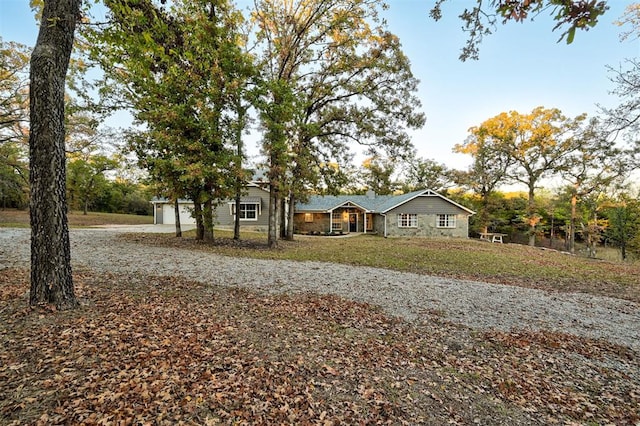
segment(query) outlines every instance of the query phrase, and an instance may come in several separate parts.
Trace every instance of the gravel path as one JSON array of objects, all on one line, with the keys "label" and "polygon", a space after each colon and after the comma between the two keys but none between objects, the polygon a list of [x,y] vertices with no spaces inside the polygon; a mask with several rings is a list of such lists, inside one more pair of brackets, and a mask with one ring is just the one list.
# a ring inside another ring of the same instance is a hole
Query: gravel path
[{"label": "gravel path", "polygon": [[[527,328],[560,331],[582,336],[600,338],[640,350],[640,305],[629,301],[583,294],[552,293],[539,290],[397,272],[382,269],[313,262],[299,262],[226,257],[203,252],[142,245],[117,239],[117,233],[132,229],[124,227],[113,229],[71,230],[73,265],[100,271],[176,276],[213,284],[244,287],[267,292],[303,292],[330,293],[380,306],[389,313],[411,320],[427,320],[435,311],[447,320],[482,330],[493,328],[503,330]],[[0,267],[29,267],[29,229],[0,229]]]}]

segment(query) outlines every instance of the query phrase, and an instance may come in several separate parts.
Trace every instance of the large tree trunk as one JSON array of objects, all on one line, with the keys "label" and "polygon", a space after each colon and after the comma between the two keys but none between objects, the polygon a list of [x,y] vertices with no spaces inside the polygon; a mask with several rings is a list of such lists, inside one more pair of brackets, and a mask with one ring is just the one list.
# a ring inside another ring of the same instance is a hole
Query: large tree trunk
[{"label": "large tree trunk", "polygon": [[213,209],[213,203],[210,197],[211,192],[208,189],[207,194],[207,199],[204,204],[203,214],[204,232],[204,241],[213,241],[214,237]]},{"label": "large tree trunk", "polygon": [[286,206],[286,201],[287,197],[283,195],[280,200],[279,209],[279,218],[280,238],[285,240],[287,236],[286,231],[286,219],[287,215]]},{"label": "large tree trunk", "polygon": [[59,309],[73,308],[78,305],[74,292],[71,267],[70,247],[67,217],[66,188],[64,107],[65,79],[73,44],[76,21],[80,12],[80,0],[47,0],[44,6],[38,38],[31,57],[30,72],[30,131],[29,142],[31,195],[30,216],[32,233],[31,240],[31,275],[30,304],[53,303]]},{"label": "large tree trunk", "polygon": [[269,206],[268,229],[268,248],[276,248],[278,244],[277,242],[278,236],[278,208],[279,199],[277,190],[276,186],[272,183],[269,184],[270,193],[269,198]]},{"label": "large tree trunk", "polygon": [[174,202],[175,226],[175,236],[178,237],[182,237],[182,236],[180,217],[179,200],[177,196]]},{"label": "large tree trunk", "polygon": [[195,192],[192,198],[194,202],[194,212],[193,212],[196,223],[196,240],[204,240],[205,227],[203,222],[202,205],[200,201],[200,196]]},{"label": "large tree trunk", "polygon": [[235,206],[234,229],[234,237],[233,237],[236,241],[240,240],[240,216],[239,211],[240,213],[241,195],[241,190],[239,185],[236,186],[235,200],[234,204]]},{"label": "large tree trunk", "polygon": [[480,217],[480,228],[481,232],[488,233],[488,226],[489,222],[488,218],[489,198],[489,192],[483,191],[482,195],[482,199]]},{"label": "large tree trunk", "polygon": [[287,213],[288,218],[287,223],[286,240],[293,241],[294,237],[294,208],[296,200],[294,194],[292,193],[289,198],[289,207]]}]

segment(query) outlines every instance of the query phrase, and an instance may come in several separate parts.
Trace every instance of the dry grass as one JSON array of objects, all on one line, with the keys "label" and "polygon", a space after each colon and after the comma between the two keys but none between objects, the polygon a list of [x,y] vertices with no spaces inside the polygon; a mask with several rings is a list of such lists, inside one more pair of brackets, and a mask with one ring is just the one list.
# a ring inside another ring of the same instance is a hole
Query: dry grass
[{"label": "dry grass", "polygon": [[[73,211],[68,214],[69,227],[84,227],[104,225],[128,225],[153,224],[153,217],[136,215],[90,212],[86,215],[79,211]],[[7,210],[0,210],[0,227],[29,227],[29,214],[28,210],[5,209]]]},{"label": "dry grass", "polygon": [[476,240],[416,238],[385,238],[364,235],[346,238],[328,237],[299,237],[293,242],[282,241],[276,250],[267,250],[264,235],[246,233],[240,242],[233,241],[228,231],[218,231],[216,240],[212,243],[195,242],[192,232],[180,240],[170,235],[135,235],[138,240],[150,244],[176,246],[211,251],[228,256],[327,262],[376,267],[418,273],[565,292],[582,292],[640,302],[640,263],[626,263],[585,258],[555,251],[513,244],[494,244]]}]

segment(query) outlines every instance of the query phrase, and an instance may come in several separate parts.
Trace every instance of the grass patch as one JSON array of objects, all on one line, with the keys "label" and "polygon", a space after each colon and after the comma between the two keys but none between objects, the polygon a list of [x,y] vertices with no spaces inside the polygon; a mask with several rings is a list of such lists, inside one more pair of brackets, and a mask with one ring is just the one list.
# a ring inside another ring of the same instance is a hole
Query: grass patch
[{"label": "grass patch", "polygon": [[365,304],[333,296],[303,295],[268,295],[190,282],[182,279],[127,275],[76,273],[74,282],[84,305],[75,311],[54,312],[46,307],[27,309],[28,272],[22,269],[0,270],[0,424],[523,424],[634,424],[640,420],[640,387],[638,355],[625,348],[557,333],[501,332],[480,333],[434,320],[421,324],[405,323]]},{"label": "grass patch", "polygon": [[625,299],[640,302],[640,263],[624,263],[585,258],[555,251],[513,244],[493,244],[475,240],[416,238],[384,238],[367,234],[346,238],[318,237],[298,237],[294,242],[281,241],[277,250],[267,250],[265,235],[255,233],[243,233],[241,241],[237,242],[231,239],[232,235],[229,231],[217,230],[215,242],[207,243],[195,241],[193,231],[185,233],[185,237],[178,239],[170,235],[136,235],[137,240],[151,244],[205,250],[228,256],[301,261],[314,261],[376,267],[394,270],[471,280],[566,292],[579,292]]},{"label": "grass patch", "polygon": [[[90,212],[86,215],[79,211],[72,211],[67,214],[68,222],[70,227],[84,227],[106,225],[130,225],[153,224],[153,216],[147,216],[123,214],[107,213]],[[5,209],[7,210],[0,210],[0,227],[30,227],[29,210]]]}]

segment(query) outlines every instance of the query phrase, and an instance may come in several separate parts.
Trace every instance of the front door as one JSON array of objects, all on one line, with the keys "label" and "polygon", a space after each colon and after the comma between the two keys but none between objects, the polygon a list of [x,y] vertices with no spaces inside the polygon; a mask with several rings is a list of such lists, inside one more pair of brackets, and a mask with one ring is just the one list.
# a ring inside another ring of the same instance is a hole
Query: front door
[{"label": "front door", "polygon": [[357,219],[358,217],[357,213],[350,213],[349,216],[349,232],[357,232],[357,227],[358,223]]}]

